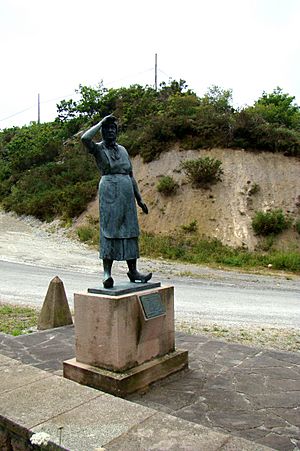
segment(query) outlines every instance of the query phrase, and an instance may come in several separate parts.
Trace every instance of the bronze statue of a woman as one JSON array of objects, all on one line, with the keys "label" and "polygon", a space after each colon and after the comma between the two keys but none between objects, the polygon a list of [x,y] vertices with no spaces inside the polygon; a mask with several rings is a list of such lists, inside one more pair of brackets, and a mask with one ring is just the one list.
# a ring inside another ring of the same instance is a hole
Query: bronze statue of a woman
[{"label": "bronze statue of a woman", "polygon": [[[148,208],[142,199],[136,182],[133,176],[132,167],[127,151],[124,147],[116,143],[117,129],[117,121],[113,115],[109,115],[85,132],[82,136],[82,141],[90,153],[94,155],[96,162],[101,174],[101,179],[99,185],[100,221],[100,257],[103,261],[103,268],[104,272],[103,283],[104,288],[112,288],[114,283],[111,273],[112,265],[114,260],[122,261],[126,260],[129,270],[127,274],[131,282],[139,281],[145,283],[151,279],[153,273],[141,274],[137,269],[137,259],[139,255],[138,239],[139,231],[136,206],[136,202],[144,213],[148,214]],[[99,130],[104,140],[99,143],[94,142],[93,138]]]}]

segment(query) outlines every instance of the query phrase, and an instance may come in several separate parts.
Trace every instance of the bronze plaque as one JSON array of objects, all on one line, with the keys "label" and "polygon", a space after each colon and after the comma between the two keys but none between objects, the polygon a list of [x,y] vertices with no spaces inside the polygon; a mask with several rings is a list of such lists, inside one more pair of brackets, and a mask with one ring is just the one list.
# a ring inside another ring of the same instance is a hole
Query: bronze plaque
[{"label": "bronze plaque", "polygon": [[152,293],[140,296],[139,295],[140,302],[146,319],[150,319],[161,316],[166,314],[165,306],[163,304],[161,300],[161,297],[159,293]]}]

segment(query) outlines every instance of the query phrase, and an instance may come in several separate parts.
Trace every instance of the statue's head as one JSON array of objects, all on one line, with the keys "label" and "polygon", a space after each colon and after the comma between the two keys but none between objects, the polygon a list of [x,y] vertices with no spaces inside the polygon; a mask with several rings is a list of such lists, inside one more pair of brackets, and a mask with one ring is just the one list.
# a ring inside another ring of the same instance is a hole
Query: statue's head
[{"label": "statue's head", "polygon": [[112,115],[109,115],[104,118],[101,122],[101,133],[105,141],[114,141],[116,140],[117,132],[117,122],[116,118]]}]

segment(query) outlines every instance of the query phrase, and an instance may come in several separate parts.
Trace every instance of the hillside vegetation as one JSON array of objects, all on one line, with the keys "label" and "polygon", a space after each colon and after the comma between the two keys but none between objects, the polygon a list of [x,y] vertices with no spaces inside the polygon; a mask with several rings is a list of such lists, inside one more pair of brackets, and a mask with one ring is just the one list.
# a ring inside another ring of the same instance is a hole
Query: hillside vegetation
[{"label": "hillside vegetation", "polygon": [[[241,171],[232,155],[262,155],[277,154],[281,158],[293,161],[287,170],[294,167],[300,155],[300,108],[295,102],[293,97],[277,88],[271,93],[265,93],[251,106],[233,108],[231,91],[212,86],[203,97],[197,96],[183,80],[171,80],[168,84],[162,83],[157,91],[148,86],[133,85],[128,88],[107,89],[101,84],[95,88],[80,85],[77,91],[80,100],[64,100],[57,105],[57,117],[54,122],[7,129],[0,132],[0,204],[4,210],[37,217],[42,220],[50,221],[58,217],[67,222],[79,217],[96,194],[99,178],[98,171],[92,157],[87,154],[80,141],[81,132],[108,114],[113,113],[118,117],[119,133],[118,141],[126,147],[133,159],[141,188],[151,208],[155,210],[155,229],[152,233],[174,233],[164,225],[174,225],[171,218],[177,217],[175,227],[185,233],[194,233],[189,239],[189,244],[181,244],[181,253],[190,246],[195,247],[195,240],[209,236],[230,245],[254,248],[255,243],[252,220],[257,230],[273,230],[269,225],[263,225],[264,211],[258,211],[258,217],[255,224],[254,210],[248,214],[242,201],[230,202],[230,198],[244,190],[248,204],[253,201],[258,210],[264,209],[262,188],[258,183],[259,178],[252,174],[250,182],[245,171],[238,175]],[[284,227],[300,230],[299,208],[275,201],[273,206]],[[234,227],[214,224],[220,211],[228,205],[235,222]],[[207,216],[199,214],[199,220],[192,216],[205,205],[206,196],[219,210]],[[160,165],[151,181],[152,191],[148,189],[152,168]],[[297,202],[298,188],[294,185],[297,192],[289,193],[293,205]],[[186,201],[190,197],[190,213],[181,210]],[[279,183],[286,184],[286,180],[279,171],[276,176]],[[274,233],[271,231],[266,248],[270,249]],[[262,156],[260,163],[264,173],[267,159]],[[252,230],[252,234],[236,231],[243,228]],[[226,232],[224,236],[214,233],[223,228]],[[168,166],[163,170],[164,159],[169,160]],[[141,219],[142,228],[147,229],[146,222]],[[285,217],[291,210],[293,217]],[[274,185],[265,188],[274,189]],[[222,193],[230,197],[225,199]],[[170,158],[162,157],[171,154]]]}]

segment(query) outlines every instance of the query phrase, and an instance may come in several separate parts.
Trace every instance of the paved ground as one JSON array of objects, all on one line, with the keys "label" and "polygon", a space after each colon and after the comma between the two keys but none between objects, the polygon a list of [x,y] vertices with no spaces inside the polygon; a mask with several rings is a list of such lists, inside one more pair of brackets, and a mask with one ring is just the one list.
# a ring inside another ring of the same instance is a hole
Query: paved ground
[{"label": "paved ground", "polygon": [[[300,450],[300,354],[284,352],[261,350],[240,345],[226,343],[201,336],[192,336],[177,334],[177,348],[189,349],[190,369],[154,385],[147,393],[131,395],[128,399],[132,401],[192,422],[208,426],[218,431],[227,432],[282,451],[289,450]],[[16,337],[0,334],[0,348],[2,354],[45,370],[61,374],[62,361],[74,356],[74,328],[70,326],[62,328]]]}]

